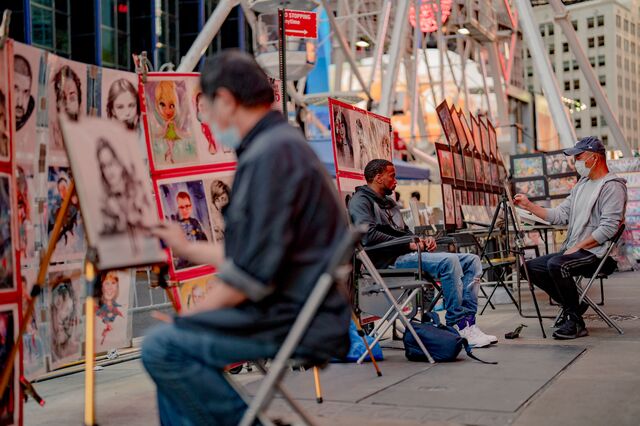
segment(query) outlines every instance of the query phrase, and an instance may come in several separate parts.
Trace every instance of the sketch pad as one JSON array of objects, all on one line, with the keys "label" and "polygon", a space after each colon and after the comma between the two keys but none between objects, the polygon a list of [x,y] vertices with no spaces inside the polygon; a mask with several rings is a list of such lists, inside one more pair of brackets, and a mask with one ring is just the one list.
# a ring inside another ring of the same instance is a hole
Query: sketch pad
[{"label": "sketch pad", "polygon": [[143,156],[137,141],[137,132],[128,130],[118,121],[88,117],[84,117],[77,122],[61,119],[61,126],[82,214],[89,246],[95,249],[98,255],[97,266],[99,270],[106,270],[140,266],[165,262],[167,258],[158,239],[149,235],[148,230],[158,224],[159,220],[150,179],[143,161]]}]

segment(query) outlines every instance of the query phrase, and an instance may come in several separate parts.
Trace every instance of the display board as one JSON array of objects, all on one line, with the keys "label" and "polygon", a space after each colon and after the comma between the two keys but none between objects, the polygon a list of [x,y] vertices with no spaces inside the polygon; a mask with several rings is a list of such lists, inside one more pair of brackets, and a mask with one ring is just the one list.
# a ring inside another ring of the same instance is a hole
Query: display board
[{"label": "display board", "polygon": [[640,158],[635,157],[615,160],[609,160],[607,163],[611,172],[615,173],[627,181],[627,205],[625,219],[626,228],[622,238],[623,245],[620,251],[629,259],[632,266],[637,268],[640,258]]},{"label": "display board", "polygon": [[511,156],[511,169],[513,181],[513,192],[527,195],[533,201],[548,200],[549,207],[556,203],[552,201],[566,198],[579,178],[574,165],[575,159],[571,156],[565,156],[562,150],[543,153],[524,154]]},{"label": "display board", "polygon": [[390,119],[367,111],[329,97],[329,110],[331,122],[333,151],[337,185],[340,193],[352,193],[356,186],[365,184],[364,169],[369,162],[374,159],[385,159],[392,162],[392,136]]},{"label": "display board", "polygon": [[[436,143],[436,153],[441,177],[444,214],[444,223],[446,228],[462,228],[465,220],[484,223],[490,211],[484,207],[497,206],[498,196],[501,192],[501,178],[506,177],[506,170],[497,149],[497,142],[493,125],[483,117],[475,117],[470,114],[468,120],[461,111],[443,101],[436,109],[445,137],[446,143]],[[472,208],[483,205],[482,209]]]}]

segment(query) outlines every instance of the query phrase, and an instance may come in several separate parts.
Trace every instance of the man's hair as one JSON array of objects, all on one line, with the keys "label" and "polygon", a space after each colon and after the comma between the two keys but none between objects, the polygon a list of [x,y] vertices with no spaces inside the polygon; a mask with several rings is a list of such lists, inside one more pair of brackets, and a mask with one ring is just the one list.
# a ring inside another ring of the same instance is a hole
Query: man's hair
[{"label": "man's hair", "polygon": [[185,191],[181,191],[177,194],[176,199],[176,200],[181,199],[188,199],[190,202],[191,200],[191,196]]},{"label": "man's hair", "polygon": [[78,76],[68,65],[64,65],[64,66],[60,68],[53,78],[55,94],[56,96],[56,104],[58,108],[61,101],[63,101],[63,84],[66,79],[71,79],[76,86],[77,89],[78,103],[80,106],[82,103],[82,90],[80,78]]},{"label": "man's hair", "polygon": [[393,163],[387,160],[383,159],[374,159],[367,164],[364,171],[364,175],[367,183],[371,183],[376,176],[384,172],[388,166],[393,166]]},{"label": "man's hair", "polygon": [[419,192],[418,191],[414,191],[411,193],[411,197],[416,198],[419,202],[421,197],[421,196]]},{"label": "man's hair", "polygon": [[237,101],[244,107],[251,107],[271,105],[274,101],[274,93],[268,77],[250,54],[233,49],[224,51],[212,57],[205,62],[200,79],[200,83],[203,93],[212,98],[216,96],[216,91],[220,88],[224,88],[230,91]]},{"label": "man's hair", "polygon": [[14,72],[28,77],[32,80],[32,74],[31,67],[29,63],[24,56],[17,54],[14,57]]}]

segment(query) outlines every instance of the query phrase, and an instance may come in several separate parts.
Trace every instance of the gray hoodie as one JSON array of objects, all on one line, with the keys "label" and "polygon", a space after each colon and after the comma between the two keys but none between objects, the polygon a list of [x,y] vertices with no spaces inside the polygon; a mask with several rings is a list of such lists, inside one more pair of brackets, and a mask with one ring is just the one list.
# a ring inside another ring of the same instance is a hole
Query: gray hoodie
[{"label": "gray hoodie", "polygon": [[[600,180],[590,183],[588,178],[581,178],[574,187],[568,197],[556,208],[547,209],[547,220],[554,225],[568,224],[568,235],[561,249],[563,251],[569,248],[567,244],[581,241],[591,235],[600,245],[587,250],[599,257],[603,257],[607,249],[605,243],[613,237],[624,221],[627,199],[626,181],[613,173],[609,173]],[[598,186],[588,191],[581,190],[587,183]],[[590,211],[588,216],[578,213]]]}]

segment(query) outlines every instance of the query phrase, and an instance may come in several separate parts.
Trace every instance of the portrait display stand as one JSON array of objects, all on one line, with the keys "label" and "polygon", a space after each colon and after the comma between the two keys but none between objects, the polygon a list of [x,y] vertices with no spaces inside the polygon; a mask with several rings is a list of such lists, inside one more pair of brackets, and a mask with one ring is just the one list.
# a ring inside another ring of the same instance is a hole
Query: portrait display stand
[{"label": "portrait display stand", "polygon": [[[503,183],[504,189],[500,201],[495,211],[488,230],[488,235],[491,236],[495,230],[497,221],[501,211],[505,214],[503,224],[506,237],[506,251],[514,253],[518,260],[515,266],[522,266],[530,291],[543,337],[546,338],[543,322],[533,284],[530,279],[529,272],[526,264],[525,253],[524,233],[521,221],[515,209],[507,181]],[[510,250],[509,241],[509,233],[510,225],[513,226],[515,247]],[[488,244],[488,240],[482,250],[480,257],[484,258]]]}]

